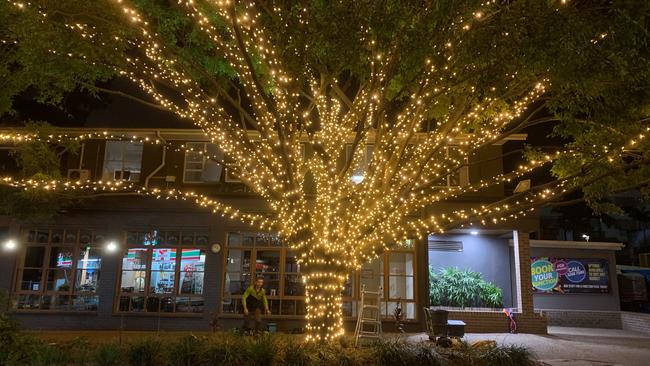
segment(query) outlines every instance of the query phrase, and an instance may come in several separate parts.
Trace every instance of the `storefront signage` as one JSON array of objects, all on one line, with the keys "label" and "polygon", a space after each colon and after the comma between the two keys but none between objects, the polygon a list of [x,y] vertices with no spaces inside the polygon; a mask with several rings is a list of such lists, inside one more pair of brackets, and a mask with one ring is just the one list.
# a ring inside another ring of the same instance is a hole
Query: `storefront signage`
[{"label": "storefront signage", "polygon": [[533,291],[537,293],[609,293],[609,262],[604,259],[575,259],[544,257],[531,257],[531,278]]}]

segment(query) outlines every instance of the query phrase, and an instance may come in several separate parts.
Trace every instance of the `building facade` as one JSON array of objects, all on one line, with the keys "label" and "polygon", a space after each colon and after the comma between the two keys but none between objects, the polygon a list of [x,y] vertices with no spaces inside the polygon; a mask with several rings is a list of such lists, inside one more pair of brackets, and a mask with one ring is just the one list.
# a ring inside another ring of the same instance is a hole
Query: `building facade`
[{"label": "building facade", "polygon": [[[0,285],[10,296],[14,316],[28,329],[194,330],[227,329],[242,325],[241,295],[254,277],[264,277],[271,313],[269,320],[277,322],[279,330],[299,333],[304,325],[305,291],[295,253],[273,233],[254,231],[242,224],[208,212],[186,202],[127,195],[98,195],[68,209],[49,222],[22,222],[10,217],[0,218],[5,238],[13,238],[18,244],[15,251],[4,251],[0,257]],[[423,330],[423,308],[430,305],[429,274],[443,267],[467,268],[478,272],[502,290],[501,306],[489,308],[450,308],[452,318],[466,320],[468,331],[508,331],[508,322],[501,307],[514,308],[521,332],[546,333],[546,317],[535,309],[537,303],[531,283],[531,250],[529,233],[539,231],[538,219],[531,217],[509,223],[507,227],[458,231],[445,235],[407,241],[402,247],[385,253],[350,276],[344,290],[344,311],[347,326],[353,330],[361,288],[381,289],[383,302],[381,311],[386,323],[384,328],[391,331],[396,307],[402,308],[408,331]],[[198,130],[140,130],[108,131],[112,134],[164,140],[166,146],[115,140],[85,140],[79,153],[65,158],[63,173],[73,180],[117,180],[134,182],[147,187],[183,189],[211,195],[245,211],[265,212],[269,209],[225,168],[205,158],[202,153],[219,154]],[[460,172],[441,181],[441,185],[462,185],[503,172],[502,145],[484,147]],[[451,210],[496,200],[506,195],[502,184],[451,202],[445,202],[431,209]],[[69,129],[68,134],[90,132],[86,129]]]}]

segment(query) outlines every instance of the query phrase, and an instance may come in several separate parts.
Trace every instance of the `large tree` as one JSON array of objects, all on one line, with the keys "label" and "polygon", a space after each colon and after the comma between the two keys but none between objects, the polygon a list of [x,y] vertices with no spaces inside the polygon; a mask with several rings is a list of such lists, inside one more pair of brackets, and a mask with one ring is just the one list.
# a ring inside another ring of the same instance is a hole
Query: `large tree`
[{"label": "large tree", "polygon": [[[140,187],[88,182],[51,182],[5,179],[5,184],[30,188],[132,190],[145,194],[181,196],[266,230],[276,231],[299,254],[307,293],[307,329],[310,340],[331,340],[343,334],[341,291],[349,272],[408,239],[465,225],[486,224],[524,215],[538,206],[580,191],[595,209],[612,208],[602,202],[612,192],[646,185],[649,177],[646,140],[650,71],[648,55],[648,4],[643,1],[517,1],[429,0],[346,1],[128,0],[102,1],[58,0],[10,1],[0,6],[0,77],[6,84],[0,92],[0,112],[12,113],[16,95],[27,95],[43,103],[59,105],[64,94],[76,89],[125,97],[193,121],[222,152],[208,157],[225,165],[271,207],[270,216],[242,212],[204,196],[175,191],[163,192]],[[522,166],[464,186],[440,187],[440,181],[464,168],[480,149],[531,127],[550,123],[563,143],[551,149],[528,147]],[[439,212],[435,204],[515,179],[542,167],[551,167],[553,179],[502,200],[455,212]],[[108,89],[104,82],[116,77],[130,80],[150,97]],[[2,138],[16,143],[68,139],[62,135],[6,134]]]}]

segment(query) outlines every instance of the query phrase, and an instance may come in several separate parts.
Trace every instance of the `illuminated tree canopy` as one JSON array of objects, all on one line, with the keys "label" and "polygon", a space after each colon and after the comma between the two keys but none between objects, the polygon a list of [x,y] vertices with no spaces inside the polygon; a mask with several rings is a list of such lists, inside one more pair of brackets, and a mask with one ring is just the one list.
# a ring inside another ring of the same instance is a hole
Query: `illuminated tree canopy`
[{"label": "illuminated tree canopy", "polygon": [[[58,106],[70,90],[127,97],[150,107],[167,110],[195,123],[223,153],[209,158],[224,164],[273,210],[268,216],[246,213],[191,192],[165,191],[109,182],[70,182],[29,176],[2,180],[8,186],[59,191],[128,191],[140,194],[193,200],[214,211],[280,234],[300,255],[307,292],[307,327],[310,340],[331,340],[343,334],[341,293],[347,274],[391,247],[412,238],[461,226],[495,223],[524,215],[538,207],[579,191],[596,210],[612,209],[605,197],[615,192],[645,186],[650,180],[647,152],[650,65],[648,57],[648,3],[641,1],[351,1],[272,1],[199,0],[9,1],[0,6],[0,78],[6,83],[0,92],[0,113],[12,114],[16,95],[28,95],[40,102]],[[462,169],[479,150],[539,124],[555,124],[554,133],[566,142],[549,150],[532,146],[525,153],[527,161],[518,168],[461,186],[440,186],[440,181]],[[496,202],[453,212],[440,212],[430,208],[439,203],[525,176],[536,169],[550,168],[555,179]],[[61,144],[93,138],[141,140],[136,136],[70,136],[54,133],[17,132],[0,135],[1,142],[20,144]],[[148,95],[146,99],[101,87],[102,83],[113,78],[128,79]]]}]

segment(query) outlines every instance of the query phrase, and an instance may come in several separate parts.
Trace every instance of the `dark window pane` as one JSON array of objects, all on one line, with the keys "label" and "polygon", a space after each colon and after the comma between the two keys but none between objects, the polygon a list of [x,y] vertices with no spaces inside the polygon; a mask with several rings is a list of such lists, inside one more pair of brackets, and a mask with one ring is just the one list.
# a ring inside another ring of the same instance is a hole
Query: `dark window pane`
[{"label": "dark window pane", "polygon": [[160,306],[160,298],[156,297],[148,297],[146,303],[146,311],[149,312],[159,312]]},{"label": "dark window pane", "polygon": [[25,258],[24,267],[42,267],[44,263],[45,247],[35,246],[28,246],[26,249],[26,253]]},{"label": "dark window pane", "polygon": [[284,296],[305,296],[305,288],[304,284],[302,280],[302,276],[297,274],[292,274],[288,275],[285,275],[285,281]]},{"label": "dark window pane", "polygon": [[95,233],[93,237],[93,243],[97,245],[101,245],[105,244],[106,240],[106,235],[102,233]]},{"label": "dark window pane", "polygon": [[42,296],[42,299],[40,307],[41,310],[48,310],[52,309],[55,300],[55,296],[51,295],[45,295],[47,296]]},{"label": "dark window pane", "polygon": [[306,308],[305,303],[306,302],[298,300],[300,301],[296,301],[296,315],[302,316],[306,315]]},{"label": "dark window pane", "polygon": [[139,312],[141,312],[145,310],[145,298],[143,297],[131,297],[130,311]]},{"label": "dark window pane", "polygon": [[21,290],[34,291],[38,291],[42,290],[41,282],[42,278],[43,270],[41,269],[24,269],[22,275],[20,288]]},{"label": "dark window pane", "polygon": [[40,295],[19,295],[16,300],[15,308],[20,309],[27,309],[25,310],[40,309]]},{"label": "dark window pane", "polygon": [[281,241],[277,235],[271,235],[270,238],[270,246],[274,247],[278,247],[282,246],[282,242]]},{"label": "dark window pane", "polygon": [[343,311],[343,316],[346,317],[352,317],[356,315],[356,302],[349,302],[345,301],[342,305]]},{"label": "dark window pane", "polygon": [[281,315],[295,315],[296,311],[296,305],[295,300],[282,300],[281,307]]},{"label": "dark window pane", "polygon": [[253,236],[249,234],[244,234],[242,238],[242,241],[241,245],[244,246],[248,247],[253,246],[254,242],[254,236]]},{"label": "dark window pane", "polygon": [[91,242],[92,240],[92,233],[89,231],[81,231],[79,237],[79,242],[82,244],[87,244]]},{"label": "dark window pane", "polygon": [[228,245],[231,246],[241,246],[241,235],[237,233],[232,233],[231,231],[228,236]]},{"label": "dark window pane", "polygon": [[230,314],[237,314],[242,313],[242,309],[241,300],[239,299],[225,298],[222,302],[222,309],[223,313]]},{"label": "dark window pane", "polygon": [[267,236],[263,234],[257,234],[256,237],[255,241],[256,241],[255,245],[261,247],[265,247],[270,245],[268,236]]},{"label": "dark window pane", "polygon": [[268,300],[269,309],[272,315],[279,315],[280,313],[280,300]]},{"label": "dark window pane", "polygon": [[39,243],[48,243],[49,239],[49,231],[47,230],[38,230],[36,234],[36,242]]},{"label": "dark window pane", "polygon": [[176,299],[176,312],[187,313],[198,313],[203,312],[204,308],[204,301],[203,297],[180,297]]},{"label": "dark window pane", "polygon": [[208,245],[209,241],[209,236],[206,234],[197,234],[196,239],[196,244],[199,246],[204,246]]},{"label": "dark window pane", "polygon": [[175,232],[167,232],[166,235],[166,239],[165,244],[171,246],[175,246],[179,244],[179,233],[174,231]]},{"label": "dark window pane", "polygon": [[62,242],[63,240],[63,230],[52,230],[51,237],[51,243],[57,244]]},{"label": "dark window pane", "polygon": [[77,242],[77,230],[66,230],[65,233],[65,243],[69,244],[73,244]]},{"label": "dark window pane", "polygon": [[300,269],[298,264],[296,255],[294,253],[288,252],[287,252],[285,260],[285,272],[290,273],[296,273],[300,272]]},{"label": "dark window pane", "polygon": [[183,233],[182,235],[181,244],[184,245],[193,245],[194,243],[194,238],[193,233]]},{"label": "dark window pane", "polygon": [[127,233],[126,244],[130,246],[134,245],[138,245],[140,244],[138,241],[138,232],[131,231]]},{"label": "dark window pane", "polygon": [[70,292],[70,285],[72,278],[72,269],[49,269],[47,277],[47,290],[52,291]]},{"label": "dark window pane", "polygon": [[244,273],[226,273],[226,282],[225,293],[231,295],[241,295],[247,289],[251,282],[251,275],[248,271]]},{"label": "dark window pane", "polygon": [[160,312],[174,312],[174,299],[171,297],[165,297],[160,299]]},{"label": "dark window pane", "polygon": [[81,296],[73,296],[72,301],[72,310],[83,311],[97,311],[98,303],[98,296],[92,295],[83,295]]},{"label": "dark window pane", "polygon": [[129,311],[130,299],[130,297],[126,296],[121,296],[119,299],[118,307],[118,311],[124,312],[125,311]]},{"label": "dark window pane", "polygon": [[50,306],[50,310],[66,311],[69,310],[72,303],[72,299],[71,296],[67,295],[54,295],[53,297],[52,295],[52,300]]}]

